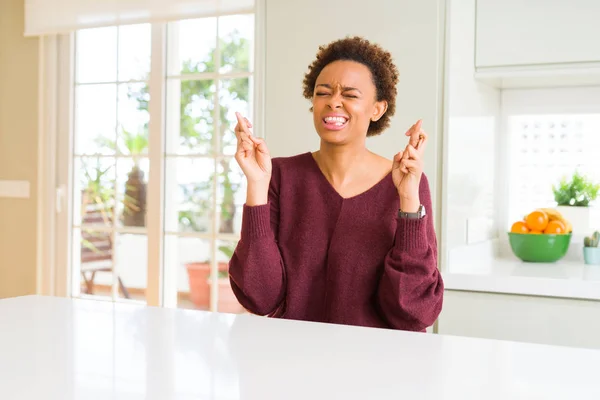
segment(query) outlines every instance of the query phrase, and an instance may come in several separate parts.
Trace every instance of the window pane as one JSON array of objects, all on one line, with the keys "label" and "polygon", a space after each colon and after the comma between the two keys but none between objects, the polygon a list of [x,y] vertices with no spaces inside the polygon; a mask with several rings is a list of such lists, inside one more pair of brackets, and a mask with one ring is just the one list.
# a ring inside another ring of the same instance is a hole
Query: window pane
[{"label": "window pane", "polygon": [[218,282],[218,299],[216,309],[218,312],[233,313],[246,313],[245,309],[239,303],[232,290],[228,273],[228,264],[235,250],[237,242],[231,241],[225,241],[219,240],[217,243],[217,259],[219,267]]},{"label": "window pane", "polygon": [[117,96],[116,85],[112,84],[104,84],[100,85],[90,85],[78,86],[75,91],[75,154],[100,154],[111,155],[115,154],[116,124],[116,106]]},{"label": "window pane", "polygon": [[214,80],[170,80],[167,89],[167,154],[200,154],[204,155],[213,153],[214,113],[214,102],[216,87]]},{"label": "window pane", "polygon": [[118,89],[119,93],[118,114],[118,152],[123,155],[132,156],[146,155],[148,151],[149,95],[147,83],[135,83],[133,84],[121,84]]},{"label": "window pane", "polygon": [[147,188],[149,172],[149,160],[146,158],[126,158],[118,160],[117,169],[117,192],[118,190],[116,209],[119,226],[134,227],[146,227],[146,221]]},{"label": "window pane", "polygon": [[234,155],[237,147],[237,139],[234,130],[237,123],[236,112],[240,112],[244,116],[251,120],[249,105],[250,89],[250,78],[240,78],[238,79],[226,79],[221,82],[219,93],[220,116],[221,122],[220,126],[221,144],[222,153],[226,155]]},{"label": "window pane", "polygon": [[76,82],[80,83],[97,82],[115,82],[117,78],[117,27],[107,27],[105,28],[97,28],[78,31],[76,35],[76,50],[75,54],[76,74]]},{"label": "window pane", "polygon": [[166,165],[165,196],[165,229],[169,232],[210,232],[212,225],[211,218],[213,214],[212,210],[214,164],[213,159],[203,158],[188,159],[184,158],[169,158]]},{"label": "window pane", "polygon": [[77,205],[75,208],[81,211],[74,215],[74,225],[111,227],[113,223],[113,217],[115,205],[115,192],[114,188],[115,176],[115,159],[111,157],[84,157],[76,159],[75,164],[75,171],[79,176],[78,183],[75,187],[76,192],[74,198]]},{"label": "window pane", "polygon": [[220,59],[220,73],[251,71],[253,70],[253,49],[254,27],[254,15],[234,15],[219,18]]},{"label": "window pane", "polygon": [[192,308],[206,310],[210,309],[210,256],[211,252],[209,240],[187,237],[180,237],[172,235],[165,235],[165,268],[171,271],[176,270],[177,282],[178,306],[184,308]]},{"label": "window pane", "polygon": [[194,73],[200,73],[215,72],[215,54],[217,30],[216,22],[216,18],[203,18],[199,19],[186,20],[170,23],[168,27],[168,73],[170,76],[177,75],[184,75]]},{"label": "window pane", "polygon": [[239,234],[241,230],[241,224],[243,208],[246,198],[247,185],[243,173],[236,160],[232,158],[230,159],[224,159],[220,160],[218,169],[219,173],[218,179],[219,183],[218,192],[219,216],[219,233],[228,234]]},{"label": "window pane", "polygon": [[151,49],[151,24],[140,24],[138,25],[128,25],[120,27],[118,33],[119,52],[118,75],[119,81],[138,80],[146,80],[149,78]]},{"label": "window pane", "polygon": [[119,297],[137,300],[146,301],[147,275],[147,236],[144,234],[116,234],[115,262]]},{"label": "window pane", "polygon": [[109,231],[97,231],[85,229],[74,229],[73,232],[74,255],[78,255],[75,262],[75,267],[79,269],[80,287],[81,293],[91,295],[110,296],[110,290],[112,282],[113,248],[112,233]]}]

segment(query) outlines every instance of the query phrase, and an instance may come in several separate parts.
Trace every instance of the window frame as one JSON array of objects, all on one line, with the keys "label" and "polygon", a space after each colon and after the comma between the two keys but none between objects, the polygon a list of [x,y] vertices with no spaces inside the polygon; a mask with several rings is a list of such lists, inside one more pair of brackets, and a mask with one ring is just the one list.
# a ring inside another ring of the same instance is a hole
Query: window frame
[{"label": "window frame", "polygon": [[[73,212],[72,195],[75,172],[73,162],[75,65],[75,33],[40,38],[40,95],[38,106],[40,112],[39,143],[40,165],[40,180],[38,188],[43,190],[38,198],[38,216],[49,216],[40,221],[38,232],[38,293],[66,297],[74,296],[73,288],[80,283],[79,271],[72,268],[73,262],[72,238],[73,232]],[[149,109],[150,116],[148,158],[151,172],[148,180],[146,233],[148,241],[148,253],[146,303],[150,306],[177,307],[177,268],[163,268],[164,250],[164,225],[165,199],[164,192],[166,131],[167,39],[167,22],[151,24],[151,65],[149,81],[150,100]],[[251,73],[251,105],[254,133],[260,137],[264,137],[265,103],[264,94],[265,32],[264,28],[265,8],[264,0],[256,0],[254,10],[241,13],[222,13],[214,17],[245,14],[254,14],[253,69]],[[214,312],[217,302],[217,285],[211,285],[211,308]],[[217,279],[217,258],[212,256],[211,279]],[[116,296],[113,279],[113,295],[110,301],[129,301]],[[213,242],[221,239],[217,232],[211,232],[210,237]],[[89,299],[93,296],[77,296]],[[94,300],[104,300],[95,296]]]}]

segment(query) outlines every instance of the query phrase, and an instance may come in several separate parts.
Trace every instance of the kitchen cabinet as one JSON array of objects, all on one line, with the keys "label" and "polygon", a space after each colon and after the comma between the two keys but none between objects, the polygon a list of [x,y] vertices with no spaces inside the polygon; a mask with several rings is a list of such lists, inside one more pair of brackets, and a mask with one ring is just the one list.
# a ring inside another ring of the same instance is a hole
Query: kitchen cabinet
[{"label": "kitchen cabinet", "polygon": [[475,64],[477,68],[559,66],[572,65],[577,68],[580,64],[600,63],[600,45],[598,41],[600,37],[600,0],[477,0],[476,13],[476,51]]},{"label": "kitchen cabinet", "polygon": [[447,290],[445,293],[443,310],[438,321],[438,333],[442,334],[524,342],[554,345],[600,349],[600,301],[505,294]]}]

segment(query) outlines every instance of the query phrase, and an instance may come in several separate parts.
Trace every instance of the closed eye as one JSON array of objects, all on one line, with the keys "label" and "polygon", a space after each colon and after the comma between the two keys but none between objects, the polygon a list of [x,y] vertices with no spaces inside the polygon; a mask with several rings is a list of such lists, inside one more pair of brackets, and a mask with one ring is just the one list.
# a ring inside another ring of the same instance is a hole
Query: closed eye
[{"label": "closed eye", "polygon": [[318,92],[317,91],[316,96],[326,96],[330,94],[328,93],[322,92]]}]

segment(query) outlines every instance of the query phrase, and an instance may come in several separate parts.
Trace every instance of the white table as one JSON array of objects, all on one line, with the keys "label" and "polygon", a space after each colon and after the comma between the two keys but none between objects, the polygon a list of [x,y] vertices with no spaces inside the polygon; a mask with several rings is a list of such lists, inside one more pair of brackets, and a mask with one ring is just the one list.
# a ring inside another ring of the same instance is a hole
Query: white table
[{"label": "white table", "polygon": [[269,319],[253,316],[239,316],[184,310],[162,309],[134,305],[31,296],[0,301],[0,398],[8,400],[179,399],[246,399],[250,400],[327,399],[361,400],[380,399],[600,399],[600,351],[588,350],[333,325]]}]

